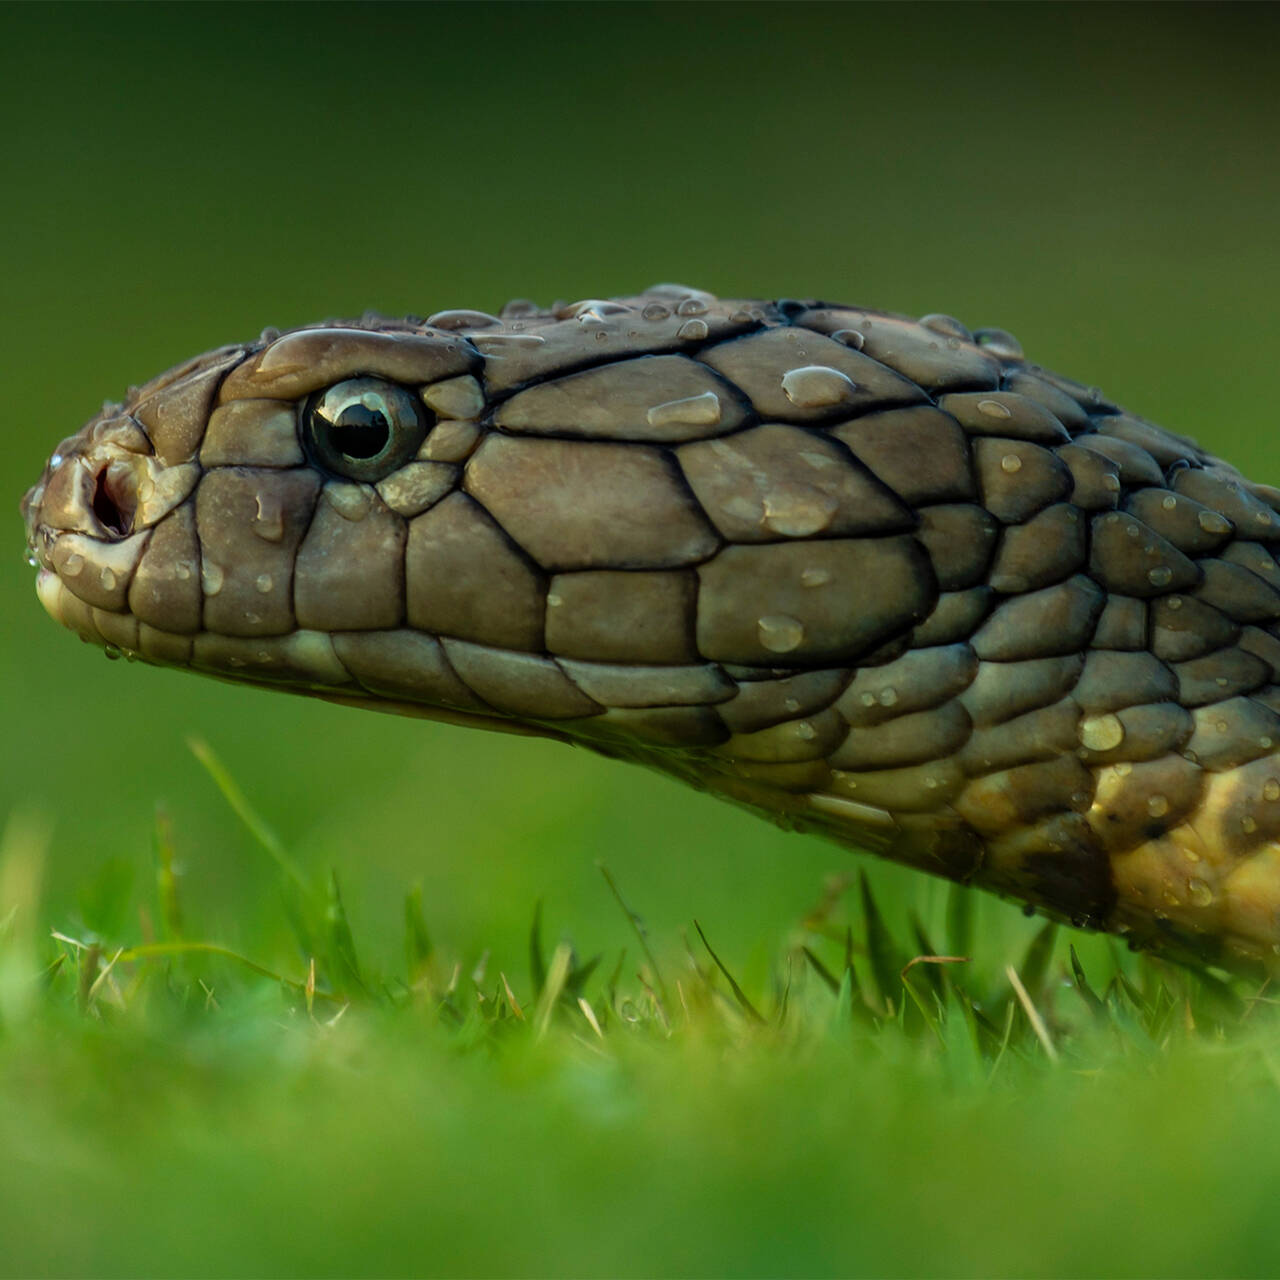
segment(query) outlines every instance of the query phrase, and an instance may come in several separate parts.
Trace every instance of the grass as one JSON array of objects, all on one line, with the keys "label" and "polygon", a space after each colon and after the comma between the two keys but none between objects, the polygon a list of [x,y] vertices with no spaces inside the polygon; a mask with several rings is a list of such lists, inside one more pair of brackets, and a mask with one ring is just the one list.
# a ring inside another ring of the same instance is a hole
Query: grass
[{"label": "grass", "polygon": [[834,877],[757,978],[742,976],[696,920],[678,950],[660,955],[627,888],[602,866],[601,904],[615,920],[615,950],[586,958],[551,935],[540,904],[531,904],[527,962],[515,972],[435,938],[420,889],[404,895],[402,963],[387,973],[365,962],[335,875],[318,884],[299,867],[210,748],[197,742],[193,750],[278,874],[280,910],[294,937],[290,964],[220,945],[185,896],[178,852],[163,813],[154,826],[154,883],[139,895],[99,881],[85,902],[100,928],[45,927],[39,890],[46,831],[33,821],[10,820],[0,852],[0,1151],[0,1271],[4,1274],[442,1274],[1267,1274],[1280,1259],[1270,1220],[1280,1132],[1280,1064],[1275,1004],[1267,991],[1101,945],[1086,973],[1073,941],[1042,925],[1008,955],[976,938],[972,895],[952,892],[935,935],[919,916],[902,933],[886,924],[870,876]]}]

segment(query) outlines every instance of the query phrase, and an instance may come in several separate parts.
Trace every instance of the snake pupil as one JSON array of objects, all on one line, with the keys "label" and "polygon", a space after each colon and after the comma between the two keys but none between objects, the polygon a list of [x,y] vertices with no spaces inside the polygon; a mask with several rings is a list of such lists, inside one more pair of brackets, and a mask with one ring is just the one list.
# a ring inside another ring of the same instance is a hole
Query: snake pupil
[{"label": "snake pupil", "polygon": [[364,460],[372,458],[383,452],[390,440],[391,428],[386,417],[381,411],[362,404],[354,404],[347,407],[332,426],[329,434],[331,443],[336,450],[347,457]]}]

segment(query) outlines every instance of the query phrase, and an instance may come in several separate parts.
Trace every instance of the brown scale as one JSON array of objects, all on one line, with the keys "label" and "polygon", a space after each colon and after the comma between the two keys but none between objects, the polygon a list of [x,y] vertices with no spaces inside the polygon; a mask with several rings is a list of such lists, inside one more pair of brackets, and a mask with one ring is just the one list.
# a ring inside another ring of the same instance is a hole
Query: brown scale
[{"label": "brown scale", "polygon": [[382,321],[324,324],[209,353],[158,377],[61,444],[22,505],[43,604],[84,638],[157,662],[357,705],[566,740],[664,771],[769,817],[1168,951],[1228,963],[1277,962],[1280,931],[1280,491],[1252,484],[1191,442],[1119,409],[1094,390],[1028,363],[1010,335],[935,315],[919,320],[826,303],[737,301],[670,284],[631,297]]}]

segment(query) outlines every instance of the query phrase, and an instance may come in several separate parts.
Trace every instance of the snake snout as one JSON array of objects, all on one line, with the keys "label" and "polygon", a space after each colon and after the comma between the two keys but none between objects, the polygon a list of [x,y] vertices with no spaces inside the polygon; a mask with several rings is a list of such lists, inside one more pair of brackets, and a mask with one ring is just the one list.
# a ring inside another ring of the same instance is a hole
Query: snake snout
[{"label": "snake snout", "polygon": [[155,455],[150,437],[138,420],[125,412],[103,416],[61,444],[49,460],[40,482],[22,500],[30,560],[40,569],[36,589],[48,613],[92,642],[131,649],[137,627],[129,591],[156,526],[190,498],[200,473],[198,463],[167,465]]}]

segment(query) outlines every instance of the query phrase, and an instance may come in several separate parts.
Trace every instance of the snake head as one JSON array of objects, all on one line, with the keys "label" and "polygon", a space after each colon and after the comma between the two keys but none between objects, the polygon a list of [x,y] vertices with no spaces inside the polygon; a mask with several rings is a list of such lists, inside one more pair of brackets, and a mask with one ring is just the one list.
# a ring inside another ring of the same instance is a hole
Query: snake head
[{"label": "snake head", "polygon": [[[718,371],[693,359],[701,346],[761,329],[765,311],[673,285],[627,300],[591,300],[546,311],[518,302],[496,317],[473,311],[441,312],[427,320],[322,324],[211,352],[166,373],[110,407],[58,447],[22,507],[41,600],[53,616],[88,641],[150,661],[377,707],[557,735],[567,722],[594,721],[583,736],[655,737],[669,747],[723,740],[729,731],[701,702],[721,700],[734,690],[719,669],[701,660],[695,640],[696,566],[721,550],[725,541],[679,474],[673,449],[736,431],[754,419],[749,399]],[[789,482],[770,498],[770,520],[829,522],[838,499]],[[757,640],[725,636],[723,648],[772,663],[780,646],[805,646],[788,623]],[[880,493],[874,519],[906,530],[914,517]],[[710,629],[755,633],[756,605],[743,602],[751,618],[710,619]],[[919,612],[919,589],[907,593],[910,616]],[[843,395],[853,383],[832,373]],[[654,687],[635,688],[647,669]]]},{"label": "snake head", "polygon": [[[438,459],[467,449],[476,434],[456,424],[482,407],[480,385],[469,373],[481,360],[473,346],[445,331],[381,321],[314,327],[208,352],[133,390],[124,404],[109,404],[80,431],[59,444],[20,505],[39,596],[49,614],[90,642],[150,661],[253,682],[292,685],[309,692],[364,692],[335,653],[334,631],[390,626],[402,620],[404,588],[387,582],[402,576],[406,517],[424,509],[453,489],[458,468]],[[454,701],[473,701],[458,688]]]}]

